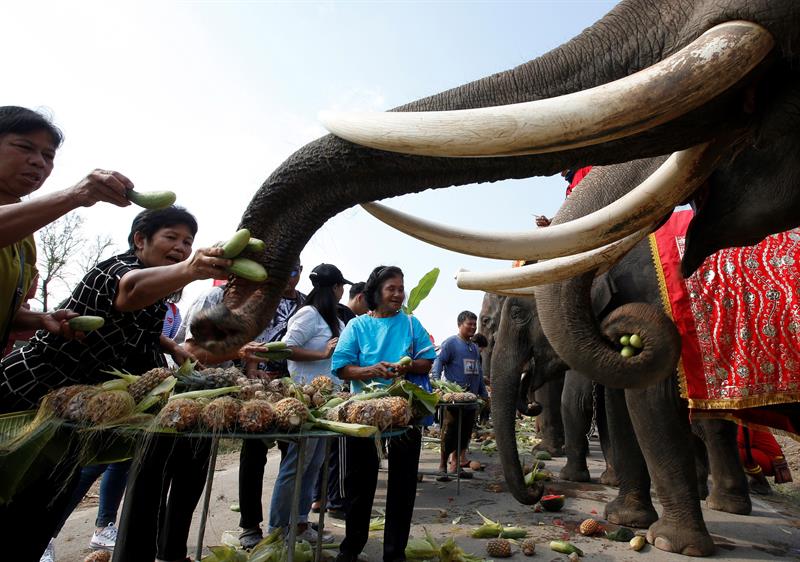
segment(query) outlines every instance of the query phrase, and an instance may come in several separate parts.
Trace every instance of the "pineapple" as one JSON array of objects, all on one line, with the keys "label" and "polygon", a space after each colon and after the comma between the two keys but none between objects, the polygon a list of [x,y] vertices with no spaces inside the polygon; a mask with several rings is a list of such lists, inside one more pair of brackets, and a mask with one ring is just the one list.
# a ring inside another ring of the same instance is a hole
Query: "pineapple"
[{"label": "pineapple", "polygon": [[243,403],[238,416],[239,427],[244,431],[254,433],[264,433],[272,426],[275,416],[270,403],[264,400],[253,399]]},{"label": "pineapple", "polygon": [[276,424],[278,428],[284,431],[290,431],[299,430],[303,423],[308,419],[309,413],[308,408],[299,400],[295,398],[284,398],[276,403],[273,408]]},{"label": "pineapple", "polygon": [[535,553],[535,541],[532,539],[524,539],[520,544],[521,550],[525,556],[533,556]]},{"label": "pineapple", "polygon": [[238,397],[242,400],[249,400],[255,398],[257,392],[262,392],[266,389],[262,383],[249,380],[245,385],[239,384],[241,389],[238,393]]},{"label": "pineapple", "polygon": [[343,400],[348,400],[353,395],[349,392],[342,391],[335,393],[335,396],[342,399]]},{"label": "pineapple", "polygon": [[152,390],[167,378],[173,374],[172,370],[165,368],[154,368],[141,375],[136,381],[129,385],[128,390],[136,403],[138,403]]},{"label": "pineapple", "polygon": [[85,413],[89,400],[100,391],[95,387],[88,387],[73,395],[64,409],[63,417],[68,420],[76,422],[85,420]]},{"label": "pineapple", "polygon": [[228,431],[234,429],[236,424],[240,408],[240,402],[229,396],[223,396],[210,401],[204,408],[201,414],[202,421],[205,426],[213,431]]},{"label": "pineapple", "polygon": [[310,385],[313,386],[316,391],[323,394],[331,394],[334,388],[334,384],[332,379],[323,375],[321,375],[316,377],[310,381]]},{"label": "pineapple", "polygon": [[54,414],[59,417],[63,417],[70,401],[75,395],[81,392],[93,388],[87,385],[72,385],[52,390],[46,397],[46,404]]},{"label": "pineapple", "polygon": [[588,536],[594,535],[596,533],[600,530],[600,526],[599,522],[592,518],[588,518],[581,523],[578,530],[581,535]]},{"label": "pineapple", "polygon": [[169,401],[159,413],[157,420],[160,426],[173,429],[177,431],[186,431],[196,427],[203,409],[202,403],[191,399],[181,398],[177,398]]},{"label": "pineapple", "polygon": [[92,552],[85,557],[83,562],[110,562],[113,552],[109,550],[97,550]]},{"label": "pineapple", "polygon": [[398,427],[406,427],[410,421],[412,413],[408,401],[402,397],[386,397],[378,400],[381,408],[387,410],[391,416],[391,426]]},{"label": "pineapple", "polygon": [[507,558],[512,556],[511,543],[506,539],[497,538],[497,539],[488,540],[486,549],[489,556],[500,558]]},{"label": "pineapple", "polygon": [[441,400],[445,402],[474,402],[477,400],[477,396],[470,392],[447,392],[442,395]]},{"label": "pineapple", "polygon": [[105,423],[129,416],[133,413],[136,405],[131,395],[126,390],[112,390],[110,391],[103,391],[93,395],[86,403],[83,419],[94,424],[98,424]]},{"label": "pineapple", "polygon": [[379,400],[366,400],[355,402],[348,405],[346,415],[346,422],[374,426],[382,430],[388,428],[392,423],[392,412]]}]

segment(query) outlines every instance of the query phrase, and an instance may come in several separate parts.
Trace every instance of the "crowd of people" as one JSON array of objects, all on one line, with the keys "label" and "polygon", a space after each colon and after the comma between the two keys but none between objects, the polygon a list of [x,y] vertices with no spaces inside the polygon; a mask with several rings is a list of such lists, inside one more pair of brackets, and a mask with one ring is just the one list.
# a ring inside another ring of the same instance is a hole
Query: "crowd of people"
[{"label": "crowd of people", "polygon": [[[25,303],[35,295],[37,277],[34,232],[76,208],[101,203],[128,206],[127,192],[134,184],[120,172],[97,169],[69,189],[26,200],[49,176],[63,135],[45,115],[17,106],[0,107],[0,324],[4,352],[0,365],[0,414],[36,408],[51,390],[69,385],[95,385],[108,380],[108,369],[139,373],[201,357],[204,366],[231,366],[232,358],[212,365],[191,334],[193,316],[221,302],[230,264],[219,247],[193,249],[199,225],[189,210],[176,206],[139,212],[130,226],[126,251],[98,263],[80,280],[57,311],[35,312]],[[273,318],[255,340],[241,348],[236,362],[247,377],[266,380],[289,376],[302,385],[322,373],[356,393],[405,377],[430,391],[430,375],[443,376],[486,397],[475,334],[476,316],[468,311],[458,316],[459,334],[445,341],[438,359],[431,337],[416,317],[403,313],[405,288],[403,270],[394,266],[377,266],[365,282],[351,283],[334,264],[320,264],[307,275],[313,288],[307,296],[296,289],[304,268],[296,262]],[[94,482],[100,477],[100,503],[91,548],[114,550],[115,562],[185,562],[189,527],[205,483],[211,446],[209,438],[180,438],[158,435],[142,442],[129,461],[82,466],[79,438],[73,428],[58,427],[58,439],[67,444],[63,459],[36,458],[33,484],[22,486],[9,501],[0,506],[0,530],[6,538],[25,536],[26,541],[6,541],[15,545],[14,560],[55,561],[54,539]],[[325,444],[317,438],[304,441],[304,463],[298,466],[299,444],[279,442],[280,466],[272,494],[266,531],[289,528],[294,477],[301,470],[298,538],[331,542],[333,537],[309,523],[309,513],[325,501],[328,514],[346,519],[346,534],[337,559],[354,561],[366,543],[380,462],[373,440],[343,437],[331,447],[327,490],[321,489]],[[402,560],[411,525],[421,445],[422,424],[386,441],[389,475],[384,559]],[[262,440],[243,440],[239,468],[241,545],[250,549],[264,537],[261,499],[268,446]],[[189,282],[214,279],[214,285],[187,308],[183,319],[176,303]],[[265,342],[284,341],[291,353],[285,361],[266,361],[256,356]],[[104,317],[103,327],[86,333],[70,329],[69,319],[84,315]],[[463,430],[468,440],[473,419],[465,419]],[[443,422],[450,433],[454,422],[447,414]],[[399,362],[405,355],[413,358],[410,364]],[[340,304],[348,285],[347,305]]]}]

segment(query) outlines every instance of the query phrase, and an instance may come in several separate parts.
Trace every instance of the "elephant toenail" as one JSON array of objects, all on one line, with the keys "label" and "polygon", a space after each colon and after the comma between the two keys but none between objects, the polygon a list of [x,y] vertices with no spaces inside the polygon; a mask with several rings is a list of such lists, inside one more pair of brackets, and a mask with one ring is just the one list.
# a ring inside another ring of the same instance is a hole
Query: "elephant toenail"
[{"label": "elephant toenail", "polygon": [[655,542],[652,544],[658,549],[669,552],[674,552],[671,542],[667,539],[663,537],[656,537]]}]

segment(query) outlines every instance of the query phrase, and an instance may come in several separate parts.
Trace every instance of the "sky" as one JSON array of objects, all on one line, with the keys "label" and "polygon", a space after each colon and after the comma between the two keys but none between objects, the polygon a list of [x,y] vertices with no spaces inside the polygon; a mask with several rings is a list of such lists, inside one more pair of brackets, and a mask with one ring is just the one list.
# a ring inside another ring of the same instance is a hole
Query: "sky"
[{"label": "sky", "polygon": [[[140,191],[171,189],[200,222],[195,248],[229,238],[253,194],[274,169],[303,145],[327,133],[316,118],[321,110],[383,111],[523,63],[562,44],[601,17],[617,2],[607,0],[544,0],[524,2],[140,2],[14,2],[3,6],[3,71],[0,105],[18,105],[46,110],[67,137],[57,156],[55,170],[39,194],[72,186],[94,168],[117,170],[129,177]],[[407,291],[431,268],[440,267],[440,281],[415,313],[437,342],[456,332],[456,317],[461,310],[479,312],[483,293],[458,289],[453,276],[461,268],[485,272],[510,266],[508,262],[465,256],[433,247],[393,230],[355,207],[332,218],[315,234],[301,254],[305,270],[298,289],[311,290],[307,276],[314,264],[335,263],[350,281],[364,280],[376,265],[398,265],[405,271]],[[556,176],[427,191],[384,201],[395,208],[447,224],[482,230],[522,230],[533,228],[534,214],[553,215],[563,200],[566,183]],[[79,211],[85,220],[84,235],[109,234],[121,251],[133,217],[140,209],[99,204]],[[206,280],[188,285],[179,306],[184,310],[211,284]],[[57,296],[65,296],[70,288],[64,285]]]}]

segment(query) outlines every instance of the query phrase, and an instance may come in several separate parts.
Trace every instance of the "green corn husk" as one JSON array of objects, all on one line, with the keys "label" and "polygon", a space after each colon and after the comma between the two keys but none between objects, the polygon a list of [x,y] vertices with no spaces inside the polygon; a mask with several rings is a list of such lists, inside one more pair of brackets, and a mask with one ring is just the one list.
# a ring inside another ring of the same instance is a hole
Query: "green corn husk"
[{"label": "green corn husk", "polygon": [[483,519],[483,524],[474,530],[470,535],[474,538],[495,538],[499,536],[503,529],[503,525],[486,517],[478,511],[475,512]]},{"label": "green corn husk", "polygon": [[409,559],[428,560],[438,558],[439,550],[434,548],[427,540],[418,538],[409,538],[405,551],[405,556]]},{"label": "green corn husk", "polygon": [[175,372],[175,376],[178,378],[191,375],[194,371],[197,361],[192,361],[191,359],[187,358]]},{"label": "green corn husk", "polygon": [[376,531],[380,531],[384,530],[385,526],[385,517],[375,517],[370,520],[369,527],[369,532]]},{"label": "green corn husk", "polygon": [[137,381],[141,377],[138,375],[134,375],[126,371],[122,371],[117,369],[111,369],[109,370],[103,370],[100,372],[111,374],[124,380],[131,384]]},{"label": "green corn husk", "polygon": [[185,392],[185,393],[174,394],[168,398],[171,400],[179,398],[200,399],[204,398],[211,399],[228,394],[239,392],[242,388],[239,386],[230,386],[213,389],[208,389]]},{"label": "green corn husk", "polygon": [[427,391],[417,385],[410,382],[404,379],[398,379],[387,389],[390,396],[398,396],[406,398],[411,406],[414,413],[415,417],[423,417],[434,413],[439,400],[438,394]]},{"label": "green corn husk", "polygon": [[549,470],[543,470],[534,469],[534,470],[526,474],[524,478],[525,484],[529,487],[540,481],[551,480],[553,475]]},{"label": "green corn husk", "polygon": [[171,392],[175,386],[177,382],[177,378],[173,376],[170,376],[166,378],[149,392],[147,396],[156,396],[165,395]]},{"label": "green corn husk", "polygon": [[574,553],[580,556],[584,556],[583,551],[569,542],[560,540],[558,541],[551,541],[549,544],[551,550],[565,554],[570,554]]},{"label": "green corn husk", "polygon": [[143,413],[158,405],[163,400],[163,396],[152,395],[148,395],[143,398],[136,407],[135,410],[136,413]]},{"label": "green corn husk", "polygon": [[334,421],[323,419],[310,418],[311,425],[316,428],[334,432],[353,437],[370,437],[374,435],[378,432],[378,428],[373,426]]},{"label": "green corn husk", "polygon": [[504,527],[500,533],[500,538],[513,539],[518,539],[527,537],[528,533],[526,529],[512,526],[507,526],[509,527]]},{"label": "green corn husk", "polygon": [[126,390],[130,383],[124,379],[120,378],[118,379],[114,379],[107,381],[103,382],[100,386],[103,390]]}]

